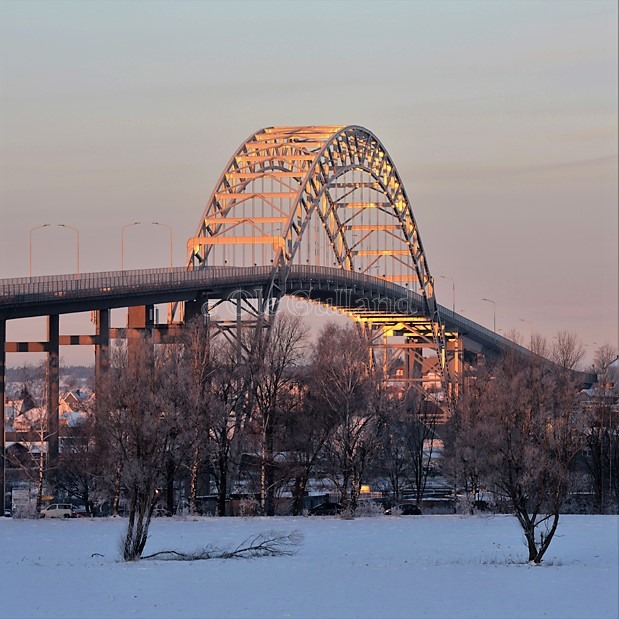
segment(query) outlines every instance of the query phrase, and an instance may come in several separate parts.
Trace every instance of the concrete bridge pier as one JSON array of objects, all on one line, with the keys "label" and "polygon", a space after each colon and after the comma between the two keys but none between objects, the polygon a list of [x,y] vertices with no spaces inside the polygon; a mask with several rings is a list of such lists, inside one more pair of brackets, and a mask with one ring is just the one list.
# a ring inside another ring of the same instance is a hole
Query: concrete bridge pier
[{"label": "concrete bridge pier", "polygon": [[[96,332],[94,352],[95,352],[95,394],[102,393],[102,385],[109,368],[110,321],[110,309],[102,309],[96,311]],[[97,399],[97,407],[99,407],[100,399]]]},{"label": "concrete bridge pier", "polygon": [[47,407],[48,425],[47,430],[48,452],[48,468],[51,470],[56,467],[59,453],[59,342],[60,338],[59,329],[59,314],[53,314],[48,316],[48,337],[46,384],[47,395]]}]

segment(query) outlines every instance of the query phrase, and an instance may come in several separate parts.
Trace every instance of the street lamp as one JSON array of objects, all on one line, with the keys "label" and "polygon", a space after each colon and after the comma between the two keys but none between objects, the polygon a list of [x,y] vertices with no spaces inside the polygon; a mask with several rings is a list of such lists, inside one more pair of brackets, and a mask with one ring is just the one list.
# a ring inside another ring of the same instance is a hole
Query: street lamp
[{"label": "street lamp", "polygon": [[80,232],[78,228],[67,224],[41,224],[43,225],[36,226],[30,229],[29,238],[29,277],[32,277],[32,234],[34,230],[53,226],[66,228],[76,232],[76,238],[77,272],[78,277],[80,274]]},{"label": "street lamp", "polygon": [[533,340],[533,323],[530,321],[526,319],[519,318],[520,321],[528,323],[530,328],[530,347],[532,346]]},{"label": "street lamp", "polygon": [[456,306],[455,297],[455,280],[449,276],[439,275],[440,278],[450,280],[452,283],[452,314],[455,315],[455,304]]},{"label": "street lamp", "polygon": [[123,225],[121,229],[121,271],[124,271],[124,233],[126,229],[127,228],[132,226],[139,225],[142,223],[138,221],[135,222]]},{"label": "street lamp", "polygon": [[487,298],[483,298],[480,300],[484,301],[489,302],[493,304],[493,330],[496,334],[496,305],[495,301]]},{"label": "street lamp", "polygon": [[78,228],[70,225],[64,224],[57,224],[57,226],[69,229],[76,233],[76,241],[77,263],[77,275],[80,276],[80,232]]},{"label": "street lamp", "polygon": [[51,224],[43,224],[34,227],[30,229],[29,236],[29,277],[32,277],[32,234],[35,230],[51,226]]},{"label": "street lamp", "polygon": [[152,224],[158,226],[164,227],[168,229],[169,235],[169,240],[170,262],[170,272],[174,271],[173,270],[173,240],[172,227],[171,225],[153,221]]}]

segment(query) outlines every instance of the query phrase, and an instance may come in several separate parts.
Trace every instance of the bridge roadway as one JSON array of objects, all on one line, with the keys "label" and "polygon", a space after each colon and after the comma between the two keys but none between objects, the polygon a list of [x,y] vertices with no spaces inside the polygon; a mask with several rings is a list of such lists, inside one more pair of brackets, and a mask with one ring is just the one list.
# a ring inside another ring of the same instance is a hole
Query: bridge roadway
[{"label": "bridge roadway", "polygon": [[[232,298],[240,291],[249,296],[257,295],[268,286],[272,273],[272,267],[221,267],[217,266],[190,270],[186,268],[132,270],[5,279],[0,280],[0,319],[7,320],[37,316],[72,313],[95,310],[193,300],[202,298],[217,299]],[[285,294],[325,303],[352,312],[383,311],[404,316],[427,316],[422,295],[384,279],[336,268],[309,266],[292,266],[286,279]],[[495,356],[502,350],[515,348],[524,355],[532,354],[527,349],[444,307],[438,305],[441,320],[447,331],[457,331],[463,339],[465,351]]]}]

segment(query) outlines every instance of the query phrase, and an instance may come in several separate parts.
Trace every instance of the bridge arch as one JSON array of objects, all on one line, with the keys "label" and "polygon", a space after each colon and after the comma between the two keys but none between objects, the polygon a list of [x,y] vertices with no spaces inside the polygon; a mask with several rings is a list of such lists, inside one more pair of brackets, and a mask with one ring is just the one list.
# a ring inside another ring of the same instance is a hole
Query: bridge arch
[{"label": "bridge arch", "polygon": [[434,285],[410,200],[394,163],[384,146],[372,132],[360,126],[294,126],[264,128],[252,134],[234,153],[220,177],[207,203],[195,236],[188,240],[188,262],[191,269],[215,266],[264,266],[272,268],[270,282],[262,296],[260,312],[273,315],[286,288],[287,277],[294,266],[333,267],[384,279],[422,296],[430,331],[443,367],[447,372],[445,358],[446,342],[435,297]]}]

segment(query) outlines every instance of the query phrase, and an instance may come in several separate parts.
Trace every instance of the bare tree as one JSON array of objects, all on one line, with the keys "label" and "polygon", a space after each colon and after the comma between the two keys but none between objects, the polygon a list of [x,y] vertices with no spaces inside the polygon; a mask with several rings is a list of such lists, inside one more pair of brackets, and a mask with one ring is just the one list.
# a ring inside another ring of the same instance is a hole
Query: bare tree
[{"label": "bare tree", "polygon": [[92,515],[94,510],[94,498],[98,491],[102,489],[103,470],[107,459],[105,453],[104,440],[98,440],[95,429],[94,412],[86,412],[83,419],[74,426],[67,429],[66,436],[63,436],[62,447],[54,477],[55,487],[78,499],[84,504],[87,515]]},{"label": "bare tree", "polygon": [[603,345],[595,351],[594,364],[597,379],[588,408],[588,426],[586,435],[587,447],[584,460],[592,480],[596,512],[602,513],[614,504],[619,506],[619,483],[616,479],[619,475],[619,413],[616,409],[617,396],[615,391],[612,373],[612,364],[617,357],[615,349],[609,345]]},{"label": "bare tree", "polygon": [[249,375],[245,361],[238,354],[237,343],[226,340],[214,348],[213,355],[215,372],[211,384],[211,408],[207,454],[217,487],[217,512],[219,516],[226,516],[226,500],[233,481],[240,466],[240,457],[250,417],[250,403],[248,399],[248,389]]},{"label": "bare tree", "polygon": [[481,484],[483,458],[479,446],[483,440],[482,434],[486,403],[486,389],[492,378],[487,372],[486,368],[479,368],[478,373],[474,380],[469,381],[466,391],[462,394],[456,404],[445,433],[442,467],[443,473],[447,478],[451,480],[456,490],[464,491],[468,503],[472,504],[474,500],[478,498]]},{"label": "bare tree", "polygon": [[332,431],[333,417],[328,408],[321,404],[321,398],[316,395],[316,390],[320,390],[320,371],[319,367],[313,365],[304,368],[300,371],[296,387],[296,394],[298,398],[298,405],[293,408],[285,420],[285,445],[289,454],[290,478],[294,481],[292,514],[297,515],[302,514],[304,506],[304,499],[311,477],[321,477],[324,471],[318,469],[324,460],[324,447]]},{"label": "bare tree", "polygon": [[178,423],[178,433],[173,443],[176,449],[169,451],[168,479],[182,466],[186,466],[189,473],[189,494],[188,499],[190,513],[195,513],[199,474],[208,458],[208,447],[214,409],[213,386],[217,369],[213,343],[213,334],[209,324],[199,316],[185,325],[179,342],[167,349],[168,364],[169,370],[165,378],[168,399],[177,415],[182,415],[182,423]]},{"label": "bare tree", "polygon": [[110,447],[121,466],[122,483],[128,493],[128,525],[122,546],[123,560],[134,560],[140,558],[147,540],[150,523],[158,497],[158,491],[165,479],[168,450],[177,431],[177,421],[171,411],[163,389],[166,369],[161,357],[157,355],[151,342],[144,339],[132,343],[131,350],[126,346],[119,346],[112,351],[110,369],[107,376],[108,382],[98,395],[103,400],[99,415],[99,422],[107,437]]},{"label": "bare tree", "polygon": [[380,455],[375,464],[375,475],[380,479],[385,479],[388,484],[388,491],[397,504],[401,499],[403,491],[407,487],[410,477],[410,460],[403,438],[405,431],[405,420],[401,401],[392,409],[392,413],[387,420],[381,442]]},{"label": "bare tree", "polygon": [[485,488],[508,501],[524,532],[530,561],[540,563],[557,529],[561,507],[569,493],[570,469],[573,461],[583,444],[583,419],[577,400],[576,389],[569,379],[569,372],[557,369],[540,361],[525,362],[506,355],[490,375],[478,379],[475,391],[461,403],[462,432],[455,436],[456,447],[452,450],[461,458],[466,455],[467,477],[473,471]]},{"label": "bare tree", "polygon": [[616,348],[608,344],[604,344],[597,349],[594,354],[594,367],[597,377],[597,391],[606,397],[612,394],[619,394],[619,385],[616,384],[619,379],[612,364],[618,359]]},{"label": "bare tree", "polygon": [[553,345],[551,348],[551,358],[557,365],[565,370],[575,370],[579,369],[580,364],[585,354],[585,349],[578,337],[574,334],[567,331],[559,331],[554,339]]},{"label": "bare tree", "polygon": [[302,360],[306,345],[308,330],[303,324],[301,318],[285,314],[279,314],[268,329],[262,330],[252,342],[250,357],[251,386],[254,406],[260,430],[260,498],[262,513],[266,515],[274,515],[275,481],[274,442],[277,429],[295,399],[290,395],[296,384],[294,370]]},{"label": "bare tree", "polygon": [[[32,484],[36,485],[36,512],[39,513],[42,505],[46,481],[51,479],[53,472],[50,467],[47,449],[50,440],[53,436],[50,426],[51,411],[48,410],[46,368],[44,364],[35,367],[23,366],[23,381],[21,390],[22,398],[22,409],[20,413],[18,436],[23,437],[23,442],[27,447],[27,454],[16,452],[8,458],[9,465],[20,470]],[[14,423],[18,423],[17,418]]]},{"label": "bare tree", "polygon": [[317,399],[330,417],[332,430],[326,445],[327,454],[334,467],[334,481],[339,488],[343,509],[355,511],[365,468],[380,445],[380,433],[384,422],[382,400],[376,397],[376,389],[382,382],[376,378],[373,372],[368,341],[355,327],[343,328],[329,323],[322,331],[316,344],[312,361],[313,373],[317,378],[315,387]]},{"label": "bare tree", "polygon": [[407,456],[410,462],[410,478],[415,494],[415,499],[417,506],[421,502],[425,493],[428,479],[431,469],[436,437],[436,428],[437,420],[440,410],[434,402],[429,400],[420,398],[418,394],[410,390],[405,405],[405,415],[403,420],[402,435]]},{"label": "bare tree", "polygon": [[547,358],[551,358],[552,354],[551,348],[548,342],[548,340],[541,335],[534,332],[531,337],[531,348],[532,352],[533,352],[541,357]]}]

